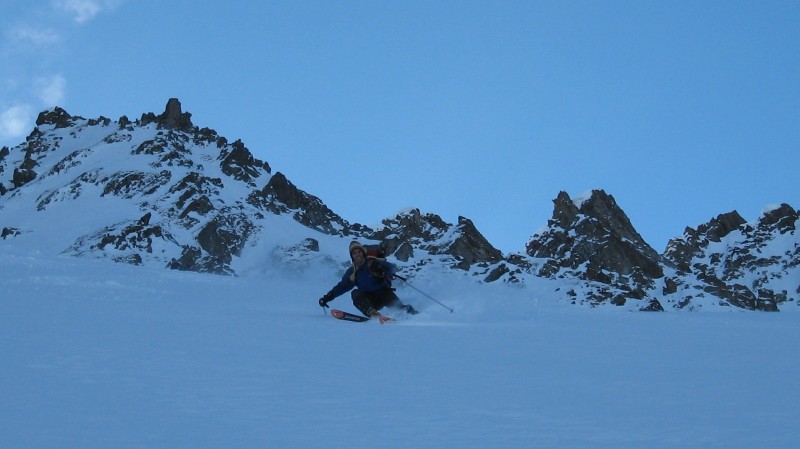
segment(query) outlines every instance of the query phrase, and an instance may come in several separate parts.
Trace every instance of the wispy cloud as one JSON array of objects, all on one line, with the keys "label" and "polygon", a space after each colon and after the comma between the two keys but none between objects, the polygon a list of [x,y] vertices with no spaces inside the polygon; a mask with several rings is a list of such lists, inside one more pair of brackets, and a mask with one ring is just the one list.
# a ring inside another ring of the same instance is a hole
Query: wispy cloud
[{"label": "wispy cloud", "polygon": [[60,35],[54,30],[47,28],[38,29],[28,25],[21,25],[7,32],[13,44],[32,44],[38,47],[46,47],[58,44],[61,40]]},{"label": "wispy cloud", "polygon": [[37,78],[33,84],[35,94],[45,105],[50,106],[62,105],[64,99],[66,86],[66,81],[64,77],[60,75],[55,75],[53,76]]},{"label": "wispy cloud", "polygon": [[26,105],[16,105],[0,112],[0,138],[7,139],[15,139],[20,137],[25,134],[29,127],[32,120],[32,110],[30,106]]},{"label": "wispy cloud", "polygon": [[[31,129],[34,116],[34,101],[23,101],[0,111],[0,140],[8,140],[17,139],[23,136]],[[65,97],[66,85],[66,80],[61,74],[51,76],[35,78],[32,82],[32,86],[33,94],[43,106],[50,107],[62,105]]]},{"label": "wispy cloud", "polygon": [[105,10],[113,9],[121,3],[121,0],[55,0],[56,7],[72,15],[74,21],[80,24],[91,20],[100,13]]},{"label": "wispy cloud", "polygon": [[127,0],[48,0],[39,2],[19,2],[26,7],[17,9],[16,14],[0,15],[0,113],[0,144],[6,144],[26,134],[34,125],[35,115],[38,110],[55,106],[69,106],[64,103],[68,84],[61,64],[77,28],[97,19],[99,15],[111,12]]}]

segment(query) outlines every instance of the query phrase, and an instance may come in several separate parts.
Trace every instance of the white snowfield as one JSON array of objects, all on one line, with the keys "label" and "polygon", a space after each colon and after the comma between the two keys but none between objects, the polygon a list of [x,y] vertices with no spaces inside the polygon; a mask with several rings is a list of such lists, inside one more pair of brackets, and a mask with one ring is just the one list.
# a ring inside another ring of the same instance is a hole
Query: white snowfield
[{"label": "white snowfield", "polygon": [[[302,275],[259,272],[255,260],[247,277],[225,277],[42,254],[0,242],[0,447],[9,449],[248,448],[725,448],[797,448],[800,443],[800,357],[798,313],[749,313],[738,310],[685,313],[630,313],[610,307],[590,310],[549,301],[544,290],[481,286],[454,276],[422,279],[413,284],[457,310],[454,315],[399,282],[398,295],[422,311],[420,315],[390,324],[340,322],[323,313],[316,300],[338,281],[340,271],[317,269]],[[355,313],[347,294],[330,304]]]}]

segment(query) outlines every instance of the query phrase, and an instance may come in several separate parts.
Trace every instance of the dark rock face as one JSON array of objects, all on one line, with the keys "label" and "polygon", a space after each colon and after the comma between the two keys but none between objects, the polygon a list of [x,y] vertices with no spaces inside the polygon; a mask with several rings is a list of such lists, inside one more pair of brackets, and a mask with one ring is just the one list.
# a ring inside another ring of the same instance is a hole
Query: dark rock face
[{"label": "dark rock face", "polygon": [[688,228],[682,237],[669,241],[664,258],[676,266],[681,280],[671,293],[682,296],[678,308],[692,307],[696,299],[713,296],[732,306],[753,310],[774,311],[796,293],[787,288],[784,280],[800,263],[800,243],[795,232],[800,214],[786,203],[765,213],[755,224],[748,224],[736,212],[720,215],[695,229]]},{"label": "dark rock face", "polygon": [[466,270],[475,263],[484,262],[498,262],[503,259],[502,253],[491,245],[481,233],[477,229],[471,220],[460,216],[456,228],[456,234],[457,236],[446,250],[445,254],[453,255],[459,261],[458,268]]},{"label": "dark rock face", "polygon": [[[544,259],[538,274],[547,277],[559,277],[570,276],[607,285],[612,288],[596,290],[595,296],[600,302],[612,300],[618,295],[617,290],[627,297],[642,299],[646,296],[645,291],[654,285],[654,280],[664,276],[658,253],[646,243],[634,228],[625,214],[619,207],[613,197],[600,190],[594,190],[588,199],[576,204],[566,192],[561,192],[554,201],[555,206],[553,216],[544,232],[534,236],[526,246],[527,254],[536,259]],[[622,301],[617,297],[617,304]]]},{"label": "dark rock face", "polygon": [[81,118],[79,117],[73,117],[60,107],[55,107],[53,110],[40,113],[36,121],[36,126],[50,125],[54,125],[56,129],[62,128],[66,128],[74,125],[76,120]]},{"label": "dark rock face", "polygon": [[142,126],[152,123],[156,123],[161,127],[168,129],[173,129],[186,131],[190,131],[194,126],[191,121],[191,114],[182,112],[182,107],[180,101],[176,98],[170,98],[167,103],[164,112],[156,117],[153,113],[143,114],[140,121]]},{"label": "dark rock face", "polygon": [[506,264],[501,264],[496,267],[490,271],[490,273],[484,278],[484,282],[494,282],[500,279],[505,275],[510,273],[511,271]]},{"label": "dark rock face", "polygon": [[248,203],[257,207],[275,214],[290,214],[298,222],[309,228],[331,235],[352,235],[361,228],[354,227],[332,211],[318,198],[299,189],[293,184],[280,172],[276,172],[270,179],[266,186],[260,191],[255,192],[248,197]]},{"label": "dark rock face", "polygon": [[158,160],[150,163],[149,165],[154,168],[163,168],[168,169],[171,167],[195,168],[195,163],[192,157],[190,147],[192,140],[192,136],[184,132],[169,131],[165,133],[158,133],[155,138],[144,142],[130,152],[133,155],[151,155],[156,156]]},{"label": "dark rock face", "polygon": [[654,299],[650,301],[650,302],[647,306],[639,310],[644,311],[652,311],[663,312],[664,310],[663,306],[661,304],[657,299]]},{"label": "dark rock face", "polygon": [[418,208],[412,210],[399,214],[393,219],[383,220],[383,228],[368,236],[372,239],[381,241],[389,254],[396,254],[397,260],[407,260],[415,253],[414,248],[418,248],[432,255],[444,255],[451,256],[453,261],[452,266],[466,271],[477,263],[494,263],[503,260],[502,253],[491,245],[475,227],[471,220],[460,216],[458,225],[449,224],[436,214],[422,214]]},{"label": "dark rock face", "polygon": [[98,252],[108,255],[114,261],[139,265],[143,262],[143,256],[154,253],[154,246],[159,244],[172,246],[177,245],[174,237],[168,232],[163,229],[161,225],[149,223],[153,214],[147,213],[141,217],[126,223],[119,223],[105,228],[93,234],[79,238],[66,252],[78,255],[86,255],[91,253]]},{"label": "dark rock face", "polygon": [[101,183],[105,184],[102,195],[114,195],[123,198],[131,199],[144,195],[151,195],[171,180],[171,172],[164,170],[157,174],[142,172],[119,172],[102,180]]},{"label": "dark rock face", "polygon": [[230,275],[234,274],[233,270],[222,260],[216,257],[204,254],[200,248],[189,246],[185,246],[182,251],[180,257],[171,261],[167,266],[168,268],[183,271],[192,271],[206,273]]},{"label": "dark rock face", "polygon": [[[26,141],[24,156],[23,160],[13,169],[12,182],[13,188],[18,188],[31,182],[37,178],[39,174],[33,169],[39,166],[39,160],[46,158],[48,153],[54,148],[58,148],[58,141],[50,142],[44,142],[40,140],[43,133],[36,128],[28,137]],[[68,116],[66,112],[57,108],[57,110],[62,112]],[[53,120],[58,120],[59,115]]]},{"label": "dark rock face", "polygon": [[181,104],[177,98],[172,98],[168,100],[164,113],[163,112],[158,118],[158,122],[169,129],[175,129],[188,130],[192,128],[191,117],[191,113],[183,113],[182,110]]},{"label": "dark rock face", "polygon": [[664,255],[666,259],[674,263],[681,272],[690,272],[690,261],[702,252],[712,242],[719,242],[732,231],[745,224],[745,220],[735,211],[724,214],[721,214],[707,223],[698,227],[696,230],[690,227],[687,227],[682,238],[674,239],[669,242]]},{"label": "dark rock face", "polygon": [[219,195],[224,186],[222,180],[218,178],[209,178],[197,172],[191,172],[175,184],[170,187],[166,195],[173,201],[174,206],[170,208],[171,212],[177,215],[180,219],[184,221],[184,226],[191,227],[199,220],[189,215],[193,213],[200,216],[204,216],[215,209],[213,204],[211,198]]},{"label": "dark rock face", "polygon": [[395,248],[403,243],[412,241],[425,244],[432,248],[434,253],[438,253],[440,249],[432,244],[439,238],[449,229],[449,225],[442,220],[438,215],[432,214],[422,214],[419,209],[414,209],[399,214],[392,219],[387,219],[382,222],[384,228],[376,232],[374,236],[377,240],[382,240],[388,253],[393,253]]},{"label": "dark rock face", "polygon": [[255,187],[255,179],[261,175],[262,170],[267,173],[271,173],[271,167],[265,162],[259,161],[253,157],[249,150],[244,145],[239,139],[231,145],[232,149],[231,151],[222,150],[220,154],[221,166],[223,173],[238,180],[246,182]]},{"label": "dark rock face", "polygon": [[207,253],[227,265],[231,262],[233,256],[239,256],[247,241],[255,231],[255,226],[246,215],[227,210],[218,215],[199,231],[197,238],[198,243]]},{"label": "dark rock face", "polygon": [[710,304],[731,306],[753,310],[778,310],[778,305],[794,299],[800,291],[785,288],[785,280],[800,263],[800,244],[796,235],[799,213],[785,203],[764,214],[756,224],[749,224],[735,211],[720,215],[695,229],[687,228],[682,237],[670,241],[662,258],[644,242],[612,198],[601,191],[593,191],[589,198],[576,203],[563,191],[555,201],[554,213],[546,228],[531,239],[527,246],[527,253],[533,259],[532,269],[540,276],[555,278],[574,278],[591,282],[594,287],[586,288],[582,298],[576,293],[573,300],[624,305],[631,299],[650,301],[639,310],[663,310],[665,306],[677,308],[695,308]]},{"label": "dark rock face", "polygon": [[14,187],[18,188],[32,181],[37,178],[37,173],[31,169],[15,168],[13,173],[12,182]]},{"label": "dark rock face", "polygon": [[2,229],[2,233],[0,233],[0,238],[4,239],[4,240],[9,237],[13,237],[17,236],[21,234],[21,232],[19,229],[11,227],[5,227]]},{"label": "dark rock face", "polygon": [[767,233],[772,233],[777,232],[780,234],[785,234],[795,232],[797,228],[800,212],[796,211],[789,205],[784,203],[778,207],[764,214],[759,221],[759,228],[761,228]]}]

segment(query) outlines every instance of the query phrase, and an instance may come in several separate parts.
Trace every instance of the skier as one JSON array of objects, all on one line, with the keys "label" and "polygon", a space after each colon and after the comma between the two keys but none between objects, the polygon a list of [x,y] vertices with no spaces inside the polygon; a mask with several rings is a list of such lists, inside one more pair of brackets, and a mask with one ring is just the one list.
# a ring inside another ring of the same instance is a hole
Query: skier
[{"label": "skier", "polygon": [[397,267],[383,259],[368,256],[364,247],[357,240],[350,243],[349,248],[352,266],[347,269],[340,282],[319,300],[319,306],[328,307],[328,303],[337,297],[357,287],[351,294],[354,306],[366,316],[372,318],[378,318],[382,322],[389,320],[378,311],[386,306],[403,310],[410,314],[419,313],[410,305],[404,305],[394,292],[395,289],[391,287],[391,280],[397,271]]}]

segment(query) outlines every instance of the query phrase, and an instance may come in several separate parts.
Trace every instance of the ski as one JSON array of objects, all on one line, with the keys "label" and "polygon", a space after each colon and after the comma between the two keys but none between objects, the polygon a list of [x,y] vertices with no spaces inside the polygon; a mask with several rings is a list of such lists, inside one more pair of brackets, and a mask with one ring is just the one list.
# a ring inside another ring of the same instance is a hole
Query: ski
[{"label": "ski", "polygon": [[[331,309],[331,315],[335,318],[340,320],[356,322],[365,322],[370,320],[370,318],[363,316],[353,314],[336,309]],[[380,316],[379,319],[380,323],[383,324],[388,321],[392,321],[389,317]]]},{"label": "ski", "polygon": [[331,315],[335,318],[341,320],[357,322],[362,322],[369,321],[369,318],[362,316],[346,312],[336,309],[331,309]]}]

